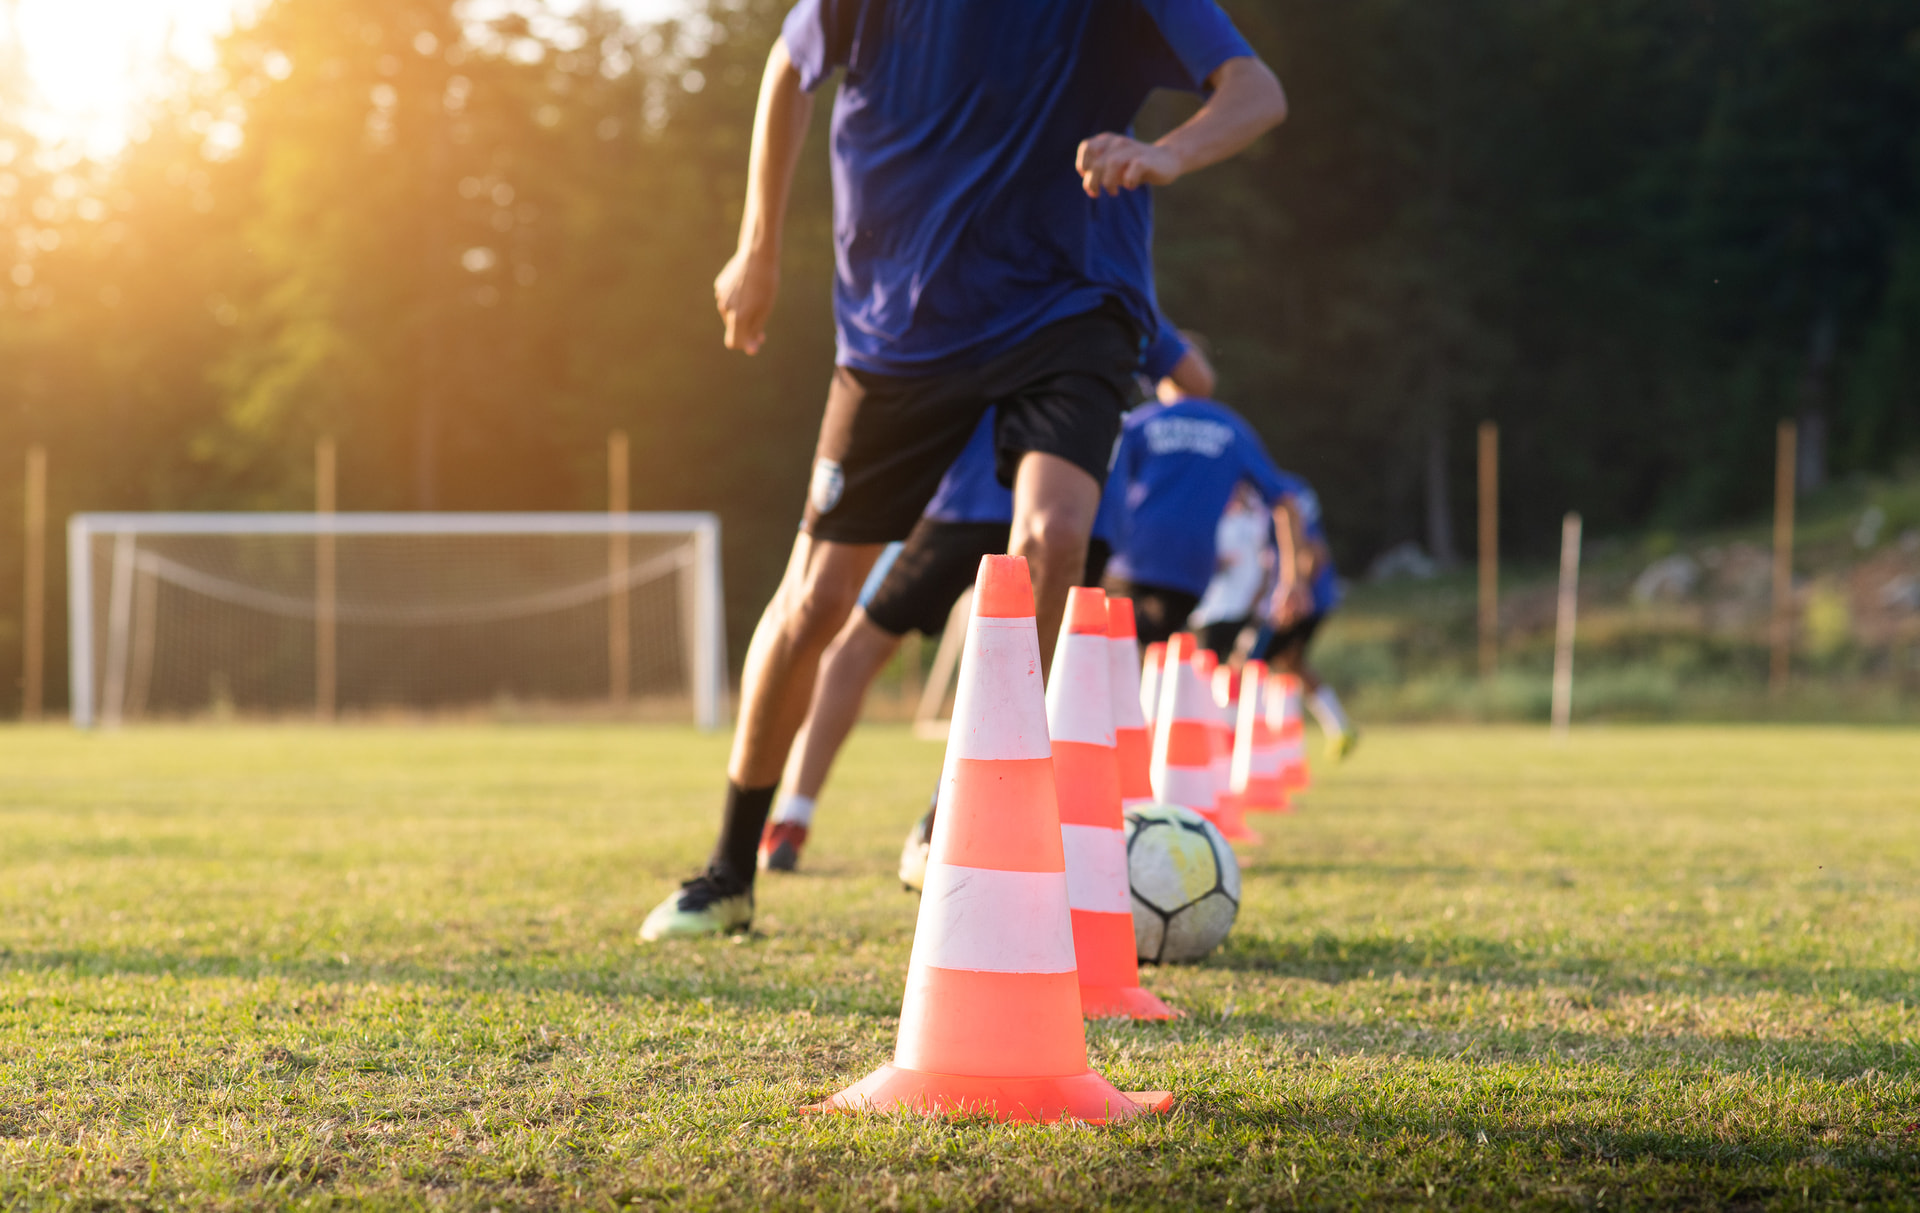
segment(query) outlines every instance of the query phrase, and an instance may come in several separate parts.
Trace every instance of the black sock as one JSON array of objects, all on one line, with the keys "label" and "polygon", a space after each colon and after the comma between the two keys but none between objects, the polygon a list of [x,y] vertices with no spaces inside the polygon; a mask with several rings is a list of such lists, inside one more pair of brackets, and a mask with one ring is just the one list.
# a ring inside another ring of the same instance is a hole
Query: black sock
[{"label": "black sock", "polygon": [[743,788],[729,780],[720,837],[709,863],[709,871],[726,880],[750,887],[755,877],[757,851],[763,830],[772,808],[777,785],[756,789]]}]

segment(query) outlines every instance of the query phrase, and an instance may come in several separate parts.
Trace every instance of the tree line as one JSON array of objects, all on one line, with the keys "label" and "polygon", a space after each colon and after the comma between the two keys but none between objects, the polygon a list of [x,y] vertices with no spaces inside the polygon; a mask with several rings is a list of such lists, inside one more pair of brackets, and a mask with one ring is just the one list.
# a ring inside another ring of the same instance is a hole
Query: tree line
[{"label": "tree line", "polygon": [[[738,641],[779,574],[800,503],[832,353],[825,120],[817,121],[796,193],[781,299],[766,352],[751,360],[721,350],[709,282],[733,244],[759,70],[786,5],[768,0],[715,0],[673,21],[641,26],[597,5],[563,15],[529,0],[496,21],[463,22],[455,0],[276,0],[224,40],[211,71],[177,70],[126,149],[105,164],[78,160],[32,137],[18,63],[0,54],[0,258],[0,483],[13,484],[27,444],[50,449],[55,519],[77,509],[308,509],[316,438],[338,439],[341,509],[603,509],[607,431],[632,434],[634,509],[716,509],[724,519],[731,622]],[[1801,420],[1803,486],[1855,471],[1887,470],[1920,452],[1920,8],[1902,0],[1234,0],[1226,5],[1288,85],[1294,116],[1247,156],[1162,192],[1156,241],[1163,307],[1214,345],[1222,392],[1323,495],[1339,561],[1352,573],[1383,548],[1411,538],[1444,561],[1470,555],[1472,430],[1484,419],[1503,426],[1505,543],[1520,554],[1550,550],[1560,512],[1578,507],[1596,532],[1710,522],[1756,508],[1767,497],[1774,421]],[[0,678],[18,678],[20,547],[0,539]],[[1141,123],[1150,132],[1177,120],[1190,99],[1156,98]],[[6,535],[19,536],[19,492],[5,492]]]}]

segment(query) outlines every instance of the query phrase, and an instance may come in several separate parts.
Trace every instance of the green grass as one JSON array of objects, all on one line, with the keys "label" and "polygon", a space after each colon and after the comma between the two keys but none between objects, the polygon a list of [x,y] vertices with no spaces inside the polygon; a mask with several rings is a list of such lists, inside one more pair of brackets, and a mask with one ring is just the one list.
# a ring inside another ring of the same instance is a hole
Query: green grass
[{"label": "green grass", "polygon": [[1920,733],[1864,730],[1594,729],[1557,750],[1536,730],[1376,730],[1347,769],[1324,773],[1300,814],[1260,821],[1240,926],[1209,964],[1148,973],[1147,984],[1190,1015],[1170,1026],[1091,1025],[1093,1063],[1123,1087],[1176,1090],[1171,1116],[1113,1129],[798,1115],[796,1109],[889,1058],[916,907],[889,876],[899,838],[930,790],[940,748],[882,728],[859,736],[824,809],[805,875],[763,882],[759,933],[745,941],[638,949],[637,921],[710,841],[724,740],[669,729],[449,727],[416,730],[180,729],[81,737],[53,729],[0,732],[0,1207],[380,1207],[1303,1207],[1776,1208],[1920,1206]]}]

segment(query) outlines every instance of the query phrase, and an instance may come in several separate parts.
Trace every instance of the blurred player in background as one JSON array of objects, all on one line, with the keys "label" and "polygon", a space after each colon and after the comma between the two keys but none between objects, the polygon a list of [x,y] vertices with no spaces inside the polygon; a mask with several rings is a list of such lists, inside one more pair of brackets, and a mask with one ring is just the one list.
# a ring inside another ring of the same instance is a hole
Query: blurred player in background
[{"label": "blurred player in background", "polygon": [[1326,736],[1328,752],[1336,758],[1345,758],[1358,742],[1358,732],[1347,717],[1334,689],[1325,683],[1307,661],[1306,650],[1329,613],[1339,604],[1340,590],[1322,518],[1319,500],[1311,485],[1296,475],[1281,471],[1283,489],[1275,503],[1272,532],[1277,539],[1277,577],[1268,622],[1249,646],[1249,656],[1266,658],[1278,670],[1300,677],[1307,693],[1307,704]]},{"label": "blurred player in background", "polygon": [[[704,869],[653,909],[639,931],[643,941],[742,930],[751,924],[757,851],[791,744],[809,710],[819,658],[840,631],[882,546],[905,538],[991,406],[997,474],[1014,492],[1011,550],[1032,569],[1041,655],[1049,658],[1069,588],[1080,576],[1129,380],[1153,322],[1150,247],[1118,234],[1151,229],[1147,190],[1235,154],[1285,117],[1285,97],[1277,81],[1213,0],[799,0],[769,55],[756,112],[739,246],[714,283],[728,348],[758,352],[777,290],[786,203],[811,116],[811,93],[841,68],[830,143],[834,192],[836,358],[801,527],[783,581],[763,614],[747,653],[719,839]],[[1151,145],[1125,135],[1147,94],[1162,86],[1209,94],[1192,117]]]},{"label": "blurred player in background", "polygon": [[[1157,399],[1128,413],[1106,491],[1121,512],[1105,582],[1108,592],[1132,598],[1141,644],[1157,643],[1184,629],[1217,570],[1216,531],[1231,499],[1243,483],[1256,495],[1263,512],[1278,517],[1275,508],[1286,484],[1257,435],[1239,415],[1225,405],[1186,391],[1170,378],[1156,384]],[[1198,349],[1202,342],[1187,333],[1188,343]]]},{"label": "blurred player in background", "polygon": [[1232,658],[1242,635],[1255,625],[1256,614],[1274,579],[1276,562],[1272,520],[1257,490],[1245,480],[1236,486],[1215,528],[1215,572],[1189,619],[1189,627],[1199,635],[1201,646],[1212,650],[1223,662]]},{"label": "blurred player in background", "polygon": [[[1257,657],[1270,653],[1282,671],[1299,674],[1309,691],[1309,706],[1327,734],[1330,752],[1343,757],[1358,739],[1335,694],[1305,662],[1305,648],[1340,596],[1316,494],[1305,481],[1278,468],[1251,427],[1228,406],[1187,393],[1176,381],[1162,380],[1156,387],[1158,401],[1128,413],[1106,492],[1122,508],[1104,584],[1110,593],[1133,598],[1140,643],[1152,645],[1187,627],[1219,570],[1221,532],[1237,545],[1246,572],[1265,571],[1267,559],[1249,554],[1251,536],[1258,533],[1260,549],[1275,540],[1273,587],[1256,615],[1264,624],[1247,645]],[[1223,655],[1231,654],[1246,623],[1234,619],[1247,578],[1217,594],[1221,626],[1213,637]],[[1245,519],[1230,516],[1236,497],[1252,507]],[[1203,344],[1195,334],[1184,334],[1195,349]]]}]

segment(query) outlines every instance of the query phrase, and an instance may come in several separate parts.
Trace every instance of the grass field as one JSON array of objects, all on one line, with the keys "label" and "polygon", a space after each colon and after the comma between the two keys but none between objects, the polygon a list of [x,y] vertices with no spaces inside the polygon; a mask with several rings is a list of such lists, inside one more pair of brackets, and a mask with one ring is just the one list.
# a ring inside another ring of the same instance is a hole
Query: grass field
[{"label": "grass field", "polygon": [[1172,1115],[1111,1130],[798,1115],[797,1110],[889,1057],[916,907],[889,876],[899,838],[931,788],[941,750],[884,728],[858,738],[824,807],[805,875],[763,882],[758,935],[734,942],[638,949],[633,928],[710,841],[724,740],[677,730],[532,727],[316,731],[291,728],[0,732],[0,1207],[554,1207],[1199,1207],[1920,1207],[1920,734],[1885,730],[1594,729],[1557,750],[1538,731],[1383,729],[1250,852],[1246,905],[1229,947],[1202,966],[1148,972],[1147,984],[1190,1015],[1169,1026],[1090,1025],[1093,1063],[1123,1087],[1176,1090]]}]

